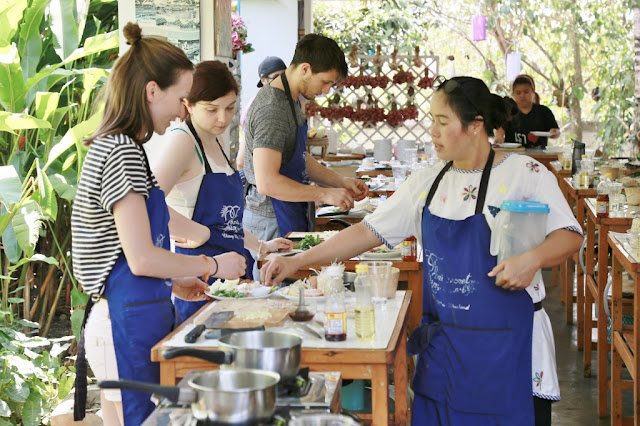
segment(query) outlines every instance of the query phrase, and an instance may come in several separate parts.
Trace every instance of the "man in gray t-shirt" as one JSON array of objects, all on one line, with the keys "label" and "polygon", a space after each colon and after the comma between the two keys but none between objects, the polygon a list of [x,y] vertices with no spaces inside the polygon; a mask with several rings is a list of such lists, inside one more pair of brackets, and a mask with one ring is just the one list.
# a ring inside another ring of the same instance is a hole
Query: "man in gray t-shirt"
[{"label": "man in gray t-shirt", "polygon": [[[355,201],[364,198],[368,191],[366,184],[358,179],[346,178],[320,164],[304,151],[301,157],[293,156],[300,144],[298,131],[306,121],[297,96],[301,95],[310,100],[323,93],[328,93],[338,80],[346,77],[347,69],[344,53],[333,40],[320,35],[308,34],[299,41],[291,63],[285,73],[260,90],[250,106],[245,123],[245,138],[246,142],[245,175],[250,186],[246,198],[243,226],[262,240],[269,240],[285,232],[277,224],[296,214],[294,210],[282,212],[282,202],[296,203],[311,202],[331,204],[342,209],[350,209]],[[303,162],[303,179],[296,179],[284,175],[291,162]],[[307,181],[316,182],[319,186],[307,185]],[[290,91],[290,96],[286,94],[285,83]],[[274,209],[274,203],[278,203],[278,208]]]}]

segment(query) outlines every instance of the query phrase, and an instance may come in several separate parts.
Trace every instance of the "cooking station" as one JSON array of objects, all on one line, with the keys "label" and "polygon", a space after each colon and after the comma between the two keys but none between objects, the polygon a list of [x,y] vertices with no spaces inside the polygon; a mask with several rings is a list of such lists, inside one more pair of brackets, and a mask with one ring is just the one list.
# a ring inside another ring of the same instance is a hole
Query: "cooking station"
[{"label": "cooking station", "polygon": [[[299,373],[295,384],[288,386],[279,386],[276,404],[276,413],[270,421],[250,424],[255,425],[286,425],[291,418],[297,415],[315,413],[339,413],[341,409],[341,389],[340,385],[341,377],[341,372],[309,372],[309,368],[302,368]],[[172,404],[163,398],[154,412],[148,417],[142,426],[181,426],[186,425],[193,426],[226,424],[217,422],[201,421],[195,419],[189,406]],[[200,371],[192,371],[179,381],[178,386],[188,387],[188,380]]]}]

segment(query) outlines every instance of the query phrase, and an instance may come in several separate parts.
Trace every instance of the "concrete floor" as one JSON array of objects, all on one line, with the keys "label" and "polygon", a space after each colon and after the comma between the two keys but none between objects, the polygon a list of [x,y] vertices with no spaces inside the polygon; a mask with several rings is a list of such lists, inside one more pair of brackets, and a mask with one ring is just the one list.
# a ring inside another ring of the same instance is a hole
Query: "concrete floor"
[{"label": "concrete floor", "polygon": [[[583,426],[610,425],[610,417],[598,419],[597,412],[597,371],[595,359],[596,355],[594,350],[592,368],[592,376],[588,378],[583,377],[583,353],[577,350],[576,342],[577,326],[575,320],[573,325],[567,325],[565,318],[565,306],[560,303],[560,288],[548,285],[547,290],[547,296],[544,302],[544,306],[551,320],[555,338],[557,366],[561,391],[561,401],[553,404],[552,415],[552,425],[557,426]],[[632,397],[632,392],[623,392],[623,415],[628,416],[633,416]],[[550,275],[545,271],[545,283],[551,283]]]}]

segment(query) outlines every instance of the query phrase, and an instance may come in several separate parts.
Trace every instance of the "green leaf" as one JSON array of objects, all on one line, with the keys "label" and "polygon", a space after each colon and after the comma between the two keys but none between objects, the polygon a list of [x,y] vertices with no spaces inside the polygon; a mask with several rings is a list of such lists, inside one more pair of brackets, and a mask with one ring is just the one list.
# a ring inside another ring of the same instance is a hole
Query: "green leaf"
[{"label": "green leaf", "polygon": [[[8,259],[10,263],[14,264],[19,261],[22,254],[22,250],[17,242],[16,236],[10,221],[2,234],[2,244],[4,248],[4,252]],[[0,208],[0,222],[4,221],[4,216],[7,211],[6,210],[4,204]]]},{"label": "green leaf", "polygon": [[71,306],[74,307],[86,306],[87,303],[89,299],[89,295],[74,288],[71,292]]},{"label": "green leaf", "polygon": [[25,83],[22,72],[17,48],[14,43],[4,46],[0,46],[0,83],[0,103],[5,111],[13,112],[22,111],[24,108],[23,99],[25,88]]},{"label": "green leaf", "polygon": [[0,166],[0,202],[2,202],[3,206],[11,206],[17,203],[21,200],[22,192],[22,185],[20,179],[14,166]]},{"label": "green leaf", "polygon": [[79,341],[80,336],[80,332],[85,311],[84,309],[74,309],[74,310],[71,316],[71,320],[72,330],[75,337]]},{"label": "green leaf", "polygon": [[39,92],[36,94],[35,105],[36,106],[35,113],[35,117],[43,120],[50,121],[51,116],[55,112],[59,102],[60,94],[56,92]]},{"label": "green leaf", "polygon": [[52,124],[47,121],[26,114],[12,113],[0,115],[0,129],[18,130],[27,129],[50,129]]},{"label": "green leaf", "polygon": [[13,401],[22,403],[26,401],[30,394],[30,390],[28,385],[21,377],[13,376],[15,377],[14,381],[10,385],[10,386],[4,389],[7,396]]},{"label": "green leaf", "polygon": [[57,266],[59,265],[57,261],[54,257],[47,256],[40,254],[35,254],[29,258],[22,258],[16,265],[16,267],[20,266],[26,263],[33,261],[40,261],[44,262],[48,264]]},{"label": "green leaf", "polygon": [[29,396],[25,402],[22,409],[22,418],[23,426],[38,426],[42,423],[40,421],[42,417],[43,411],[43,403],[41,395],[34,390]]},{"label": "green leaf", "polygon": [[62,374],[59,380],[57,390],[57,395],[60,400],[62,400],[67,397],[71,390],[73,389],[74,385],[75,376],[68,374]]},{"label": "green leaf", "polygon": [[21,63],[24,80],[37,72],[37,66],[41,58],[42,48],[42,41],[40,31],[40,25],[43,21],[45,10],[50,0],[34,0],[28,8],[24,17],[24,21],[20,28],[20,38],[18,42],[18,51],[21,58]]},{"label": "green leaf", "polygon": [[12,0],[10,1],[3,1],[0,5],[0,46],[5,46],[10,45],[15,34],[22,19],[23,14],[28,4],[27,0]]},{"label": "green leaf", "polygon": [[80,39],[81,33],[79,33],[74,8],[76,1],[52,0],[50,4],[49,9],[51,16],[51,29],[54,36],[54,44],[56,52],[61,59],[66,59],[78,47]]},{"label": "green leaf", "polygon": [[82,94],[81,103],[84,104],[89,101],[91,95],[94,89],[94,88],[98,87],[98,82],[102,79],[107,79],[109,74],[106,69],[92,68],[94,69],[83,70],[83,90],[84,90]]},{"label": "green leaf", "polygon": [[40,212],[39,206],[34,201],[30,200],[22,205],[13,218],[12,221],[18,243],[28,257],[32,257],[39,237],[39,232],[42,227],[42,223],[44,218]]},{"label": "green leaf", "polygon": [[33,195],[32,200],[39,204],[43,212],[47,217],[48,220],[56,221],[57,213],[57,201],[55,192],[46,174],[40,169],[38,160],[36,158],[37,181],[38,187]]},{"label": "green leaf", "polygon": [[[0,417],[9,417],[13,414],[7,403],[2,399],[0,399]],[[4,424],[11,425],[11,423],[7,422],[6,422],[2,419],[0,419],[0,426],[5,422]]]},{"label": "green leaf", "polygon": [[[60,174],[56,174],[49,177],[51,184],[58,195],[62,198],[69,201],[74,201],[77,189],[76,186],[69,184],[64,176]],[[75,158],[75,153],[70,157]]]},{"label": "green leaf", "polygon": [[75,126],[68,131],[60,142],[55,145],[51,150],[47,162],[43,168],[45,170],[65,151],[70,147],[78,143],[84,138],[92,134],[98,127],[102,118],[102,114],[95,114],[87,120],[80,123]]}]

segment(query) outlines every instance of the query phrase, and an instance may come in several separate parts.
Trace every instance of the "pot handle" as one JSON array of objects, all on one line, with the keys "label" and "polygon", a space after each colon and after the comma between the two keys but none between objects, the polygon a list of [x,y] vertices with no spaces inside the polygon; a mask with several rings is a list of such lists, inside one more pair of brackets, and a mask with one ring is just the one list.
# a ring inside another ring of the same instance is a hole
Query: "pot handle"
[{"label": "pot handle", "polygon": [[231,364],[233,361],[233,352],[204,350],[182,347],[168,349],[163,351],[162,355],[164,359],[171,359],[183,356],[189,356],[201,359],[216,364]]},{"label": "pot handle", "polygon": [[359,417],[355,414],[343,408],[341,408],[340,413],[341,414],[346,416],[350,418],[360,425],[366,425],[366,423]]},{"label": "pot handle", "polygon": [[119,380],[117,381],[99,381],[98,386],[103,389],[124,389],[137,391],[147,393],[153,393],[161,395],[165,397],[174,403],[192,403],[197,400],[195,391],[191,389],[174,386],[164,386],[156,384],[125,380]]}]

